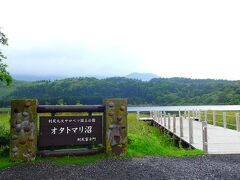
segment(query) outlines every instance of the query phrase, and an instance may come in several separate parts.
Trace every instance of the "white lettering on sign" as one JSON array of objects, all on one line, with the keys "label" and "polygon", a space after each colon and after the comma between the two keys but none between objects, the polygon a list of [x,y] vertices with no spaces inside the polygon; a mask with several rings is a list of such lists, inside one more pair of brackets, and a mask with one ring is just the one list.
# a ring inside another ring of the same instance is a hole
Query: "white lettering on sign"
[{"label": "white lettering on sign", "polygon": [[86,122],[91,123],[95,123],[96,121],[96,119],[94,118],[89,118],[73,119],[64,119],[52,118],[48,120],[48,123],[51,124],[61,124],[74,122],[77,123],[75,122],[82,123],[88,123]]},{"label": "white lettering on sign", "polygon": [[85,133],[83,134],[88,134],[92,133],[92,126],[82,126],[78,127],[72,127],[74,128],[70,127],[72,128],[66,127],[67,128],[63,127],[58,128],[54,127],[51,130],[51,134],[65,134],[63,133],[70,134],[68,133],[73,132],[74,134],[81,133],[79,134]]},{"label": "white lettering on sign", "polygon": [[82,142],[95,141],[96,141],[96,137],[80,137],[82,138],[77,138],[77,141]]}]

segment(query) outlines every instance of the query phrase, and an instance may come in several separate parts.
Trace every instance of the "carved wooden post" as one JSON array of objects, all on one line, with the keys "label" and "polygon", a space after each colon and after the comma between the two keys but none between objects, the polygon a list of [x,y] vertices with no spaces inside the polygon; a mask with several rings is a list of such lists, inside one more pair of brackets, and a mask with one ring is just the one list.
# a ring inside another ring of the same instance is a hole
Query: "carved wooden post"
[{"label": "carved wooden post", "polygon": [[236,130],[239,131],[240,130],[239,125],[239,113],[236,113]]},{"label": "carved wooden post", "polygon": [[37,109],[38,102],[35,100],[30,99],[28,100],[13,100],[11,103],[11,118],[10,122],[11,126],[10,131],[10,159],[14,161],[31,161],[35,159],[37,150],[37,134],[38,130]]},{"label": "carved wooden post", "polygon": [[208,145],[207,130],[207,122],[206,121],[202,121],[202,136],[203,146],[203,150],[205,154],[208,154]]},{"label": "carved wooden post", "polygon": [[180,137],[183,137],[183,117],[181,115],[180,120]]},{"label": "carved wooden post", "polygon": [[216,126],[216,112],[213,112],[213,125]]},{"label": "carved wooden post", "polygon": [[227,126],[226,116],[226,112],[223,112],[223,123],[225,129]]},{"label": "carved wooden post", "polygon": [[105,133],[106,149],[106,153],[111,154],[122,155],[126,153],[127,151],[127,141],[128,143],[127,136],[127,100],[125,99],[106,99],[104,103],[105,105],[106,131],[103,133]]}]

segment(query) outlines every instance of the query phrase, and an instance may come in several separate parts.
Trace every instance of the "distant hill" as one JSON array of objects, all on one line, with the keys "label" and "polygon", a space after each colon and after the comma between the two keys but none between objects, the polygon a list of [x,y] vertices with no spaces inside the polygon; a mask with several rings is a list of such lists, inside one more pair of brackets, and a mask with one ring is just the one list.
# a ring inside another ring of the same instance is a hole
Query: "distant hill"
[{"label": "distant hill", "polygon": [[127,78],[131,79],[135,79],[144,81],[148,81],[154,78],[159,78],[159,76],[151,73],[140,73],[134,72],[132,73],[131,73],[125,76]]},{"label": "distant hill", "polygon": [[[13,79],[21,81],[30,81],[28,82],[36,81],[40,81],[44,80],[51,81],[64,79],[69,77],[66,76],[50,75],[36,75],[18,74],[14,74],[12,75]],[[126,78],[131,79],[135,79],[144,81],[148,81],[154,78],[158,78],[160,77],[156,75],[151,73],[140,73],[134,72],[125,76]],[[93,75],[91,76],[80,76],[83,77],[93,77],[99,79],[99,80],[102,79],[111,78],[108,76],[101,75],[103,76],[97,75]]]},{"label": "distant hill", "polygon": [[136,105],[159,105],[163,106],[170,105],[201,105],[240,104],[240,81],[215,80],[207,79],[170,78],[154,78],[149,81],[146,81],[131,79],[124,77],[116,77],[101,79],[85,77],[79,78],[69,78],[60,80],[50,81],[49,80],[32,82],[22,81],[14,81],[10,86],[6,86],[4,83],[0,82],[0,107],[4,107],[9,106],[12,99],[33,98],[37,98],[40,104],[100,104],[106,98],[127,98],[129,104]]}]

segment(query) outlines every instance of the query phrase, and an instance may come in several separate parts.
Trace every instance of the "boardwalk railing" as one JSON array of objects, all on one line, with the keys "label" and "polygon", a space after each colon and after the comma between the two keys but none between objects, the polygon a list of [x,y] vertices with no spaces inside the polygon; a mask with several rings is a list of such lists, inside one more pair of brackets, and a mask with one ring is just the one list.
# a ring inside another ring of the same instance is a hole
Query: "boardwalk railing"
[{"label": "boardwalk railing", "polygon": [[204,117],[206,118],[204,118],[208,123],[209,124],[216,126],[221,126],[219,127],[227,128],[235,130],[240,131],[239,116],[239,112],[226,112],[208,111],[201,111],[200,114],[200,119]]},{"label": "boardwalk railing", "polygon": [[[221,154],[240,153],[240,140],[238,140],[240,137],[240,133],[237,132],[240,131],[239,116],[239,112],[228,112],[206,111],[195,110],[191,111],[180,111],[176,112],[164,111],[153,111],[148,113],[150,117],[146,117],[147,113],[145,111],[145,118],[141,119],[141,117],[137,118],[140,120],[148,119],[153,121],[156,125],[168,132],[171,136],[175,136],[182,141],[186,142],[189,146],[194,147],[198,149],[202,149],[206,154]],[[235,146],[239,146],[236,151]],[[210,136],[210,141],[208,140]]]},{"label": "boardwalk railing", "polygon": [[[153,122],[160,126],[174,135],[179,137],[181,141],[185,141],[189,146],[193,147],[194,141],[194,135],[193,137],[194,132],[193,121],[198,120],[196,121],[200,121],[200,111],[195,111],[189,112],[191,111],[185,112],[180,112],[182,111],[174,112],[156,111],[153,111],[149,112],[150,117],[146,117],[146,113],[145,112],[145,117],[140,117],[141,112],[137,112],[137,119],[140,120],[153,120]],[[201,130],[202,138],[202,147],[201,150],[202,148],[206,154],[208,151],[207,146],[208,148],[207,141],[207,123],[206,121],[202,121],[202,132]],[[197,139],[196,142],[198,141]]]}]

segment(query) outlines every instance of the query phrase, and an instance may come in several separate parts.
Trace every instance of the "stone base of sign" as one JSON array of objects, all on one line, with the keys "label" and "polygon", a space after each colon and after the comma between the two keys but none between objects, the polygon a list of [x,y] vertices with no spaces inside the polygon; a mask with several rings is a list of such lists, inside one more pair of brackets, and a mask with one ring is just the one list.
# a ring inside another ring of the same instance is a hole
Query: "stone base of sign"
[{"label": "stone base of sign", "polygon": [[37,104],[38,104],[37,100],[13,100],[11,103],[11,115],[10,126],[11,124],[10,133],[10,159],[14,161],[30,161],[35,159],[37,150],[37,130],[38,126],[37,125]]},{"label": "stone base of sign", "polygon": [[124,155],[127,151],[127,141],[128,143],[127,134],[127,100],[125,99],[108,99],[104,101],[105,107],[105,112],[106,124],[105,139],[106,153],[109,154]]},{"label": "stone base of sign", "polygon": [[[31,161],[35,159],[37,151],[38,135],[38,101],[30,99],[28,100],[12,100],[11,104],[10,137],[10,159],[13,161]],[[105,110],[99,111],[100,112],[104,112],[103,127],[102,140],[105,151],[107,154],[120,155],[124,155],[127,151],[127,145],[128,141],[127,136],[127,99],[108,99],[104,101]],[[59,152],[58,154],[62,155],[67,152]],[[78,151],[73,153],[82,154]],[[92,151],[95,153],[98,151]],[[98,134],[98,139],[100,136]],[[101,151],[104,149],[99,149]]]}]

